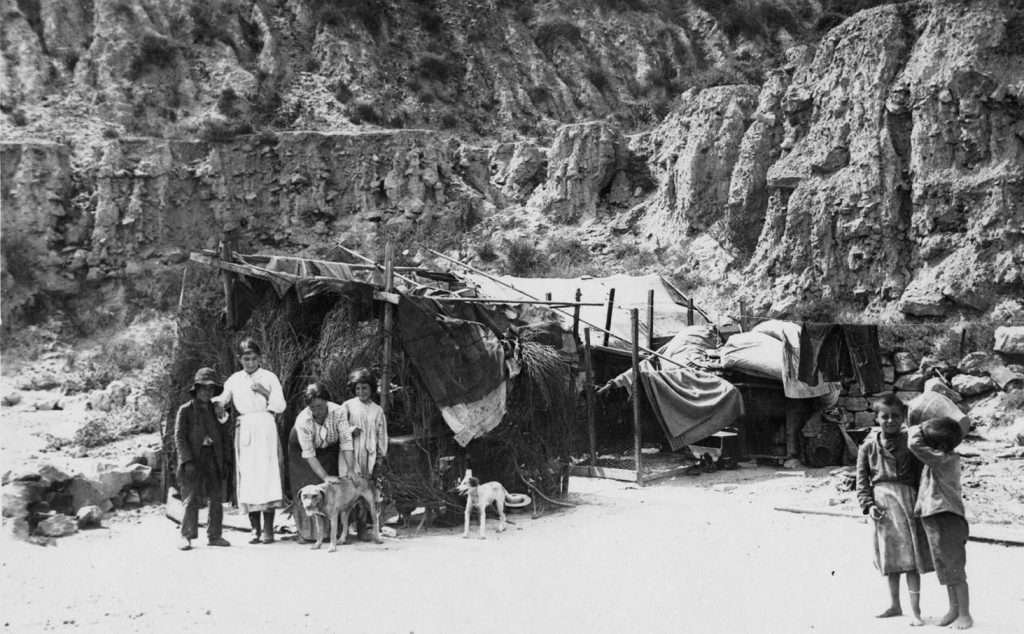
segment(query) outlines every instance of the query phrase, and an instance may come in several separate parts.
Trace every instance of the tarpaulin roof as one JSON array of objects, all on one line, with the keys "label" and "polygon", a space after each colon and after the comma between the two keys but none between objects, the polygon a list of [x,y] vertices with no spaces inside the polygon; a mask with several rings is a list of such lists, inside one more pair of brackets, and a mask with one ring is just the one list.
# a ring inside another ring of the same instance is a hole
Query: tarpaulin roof
[{"label": "tarpaulin roof", "polygon": [[[581,303],[606,303],[610,289],[615,289],[615,304],[610,331],[622,339],[611,338],[608,346],[626,348],[632,339],[629,309],[639,308],[641,340],[645,342],[648,328],[647,321],[648,291],[654,290],[655,337],[672,336],[688,326],[686,298],[670,287],[659,274],[641,276],[619,275],[597,278],[524,278],[504,276],[497,279],[523,292],[518,292],[482,275],[469,273],[464,278],[477,287],[481,296],[513,302],[530,298],[543,300],[549,292],[553,301],[576,302],[576,289],[581,291]],[[604,328],[607,308],[602,306],[580,306],[580,320]],[[572,325],[572,306],[558,315],[563,327],[569,330]],[[694,325],[709,323],[698,309],[694,314]]]}]

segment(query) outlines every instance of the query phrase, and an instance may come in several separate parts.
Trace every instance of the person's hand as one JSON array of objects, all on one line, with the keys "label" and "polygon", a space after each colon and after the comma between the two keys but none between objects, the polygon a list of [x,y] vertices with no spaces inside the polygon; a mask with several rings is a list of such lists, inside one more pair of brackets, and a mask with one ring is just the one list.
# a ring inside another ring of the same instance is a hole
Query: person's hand
[{"label": "person's hand", "polygon": [[226,422],[227,418],[227,413],[225,408],[223,404],[219,402],[214,402],[214,411],[217,418],[220,423]]},{"label": "person's hand", "polygon": [[324,478],[324,482],[330,484],[336,484],[341,482],[341,478],[339,476],[329,475]]},{"label": "person's hand", "polygon": [[252,391],[264,397],[264,398],[268,398],[270,394],[270,390],[268,388],[257,382],[252,382],[251,387]]},{"label": "person's hand", "polygon": [[876,505],[872,505],[869,509],[869,515],[872,519],[876,521],[880,520],[884,517],[885,513],[884,509]]}]

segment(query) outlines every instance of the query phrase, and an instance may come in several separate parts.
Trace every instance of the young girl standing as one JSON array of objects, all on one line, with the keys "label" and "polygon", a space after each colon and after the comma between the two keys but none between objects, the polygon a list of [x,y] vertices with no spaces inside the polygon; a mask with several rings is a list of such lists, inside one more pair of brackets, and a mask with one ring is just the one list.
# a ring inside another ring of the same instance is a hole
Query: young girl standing
[{"label": "young girl standing", "polygon": [[922,527],[914,512],[921,465],[908,448],[908,437],[903,425],[906,418],[906,406],[892,394],[883,397],[874,404],[875,420],[881,429],[868,436],[859,449],[857,463],[857,497],[863,513],[871,516],[874,532],[874,562],[876,567],[887,579],[891,606],[876,616],[884,618],[902,615],[899,587],[900,574],[905,574],[913,616],[912,625],[923,625],[920,609],[920,573],[933,571],[933,567],[925,535]]}]

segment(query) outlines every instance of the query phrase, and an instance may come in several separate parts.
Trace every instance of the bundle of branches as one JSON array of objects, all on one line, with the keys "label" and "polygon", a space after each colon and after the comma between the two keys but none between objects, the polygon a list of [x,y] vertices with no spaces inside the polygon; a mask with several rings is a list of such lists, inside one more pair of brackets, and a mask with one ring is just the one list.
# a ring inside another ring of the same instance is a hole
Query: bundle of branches
[{"label": "bundle of branches", "polygon": [[537,342],[531,330],[525,329],[520,332],[518,355],[523,371],[512,381],[506,420],[492,433],[512,456],[520,477],[546,494],[560,493],[561,479],[561,465],[568,457],[576,404],[574,368],[557,348]]},{"label": "bundle of branches", "polygon": [[326,385],[333,399],[339,403],[349,398],[347,387],[348,374],[358,367],[372,367],[378,363],[383,342],[377,323],[373,321],[358,322],[353,305],[341,298],[325,317],[320,328],[319,337],[311,353],[310,369],[317,379]]},{"label": "bundle of branches", "polygon": [[244,329],[233,334],[231,350],[235,350],[243,338],[253,337],[262,349],[262,366],[275,374],[286,391],[315,344],[309,337],[295,331],[289,318],[289,311],[283,309],[280,301],[275,298],[269,298],[258,306],[251,315]]}]

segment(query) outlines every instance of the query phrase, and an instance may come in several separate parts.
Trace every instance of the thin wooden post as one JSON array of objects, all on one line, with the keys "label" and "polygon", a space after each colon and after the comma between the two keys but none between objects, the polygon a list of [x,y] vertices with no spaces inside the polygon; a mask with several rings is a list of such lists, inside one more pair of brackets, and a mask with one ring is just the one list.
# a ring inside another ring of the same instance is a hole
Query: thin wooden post
[{"label": "thin wooden post", "polygon": [[740,300],[740,329],[745,332],[747,329],[747,306],[745,300]]},{"label": "thin wooden post", "polygon": [[546,292],[545,295],[545,301],[552,301],[552,293],[550,292]]},{"label": "thin wooden post", "polygon": [[[389,302],[385,302],[383,320],[383,355],[380,403],[386,415],[389,411],[391,371],[393,315],[393,305]],[[393,290],[393,272],[394,250],[393,244],[389,240],[385,248],[384,276],[385,292],[390,294]]]},{"label": "thin wooden post", "polygon": [[611,328],[615,294],[615,289],[613,288],[609,290],[604,332],[603,345],[608,347],[609,341],[609,336]]},{"label": "thin wooden post", "polygon": [[688,326],[694,326],[694,301],[692,296],[688,298],[687,305],[687,322]]},{"label": "thin wooden post", "polygon": [[641,383],[639,367],[640,360],[639,351],[639,322],[638,309],[632,308],[630,312],[632,336],[633,406],[634,450],[637,483],[642,485],[641,442],[640,409],[640,401]]},{"label": "thin wooden post", "polygon": [[579,334],[579,329],[581,305],[582,293],[581,289],[577,288],[575,295],[575,301],[573,317],[573,332],[574,342],[578,343],[580,339]]},{"label": "thin wooden post", "polygon": [[[235,274],[226,270],[222,270],[222,277],[226,303],[226,320],[228,329],[234,329],[236,326],[236,316],[234,296],[234,292]],[[223,262],[232,262],[232,254],[233,236],[227,232],[223,234],[220,246],[220,257]]]},{"label": "thin wooden post", "polygon": [[588,432],[590,457],[592,465],[596,465],[597,455],[597,449],[595,415],[594,388],[594,380],[592,360],[591,339],[591,332],[590,328],[584,328],[584,363],[586,387],[585,392],[586,399]]},{"label": "thin wooden post", "polygon": [[654,298],[655,292],[653,288],[648,290],[647,301],[648,346],[649,349],[654,349]]}]

